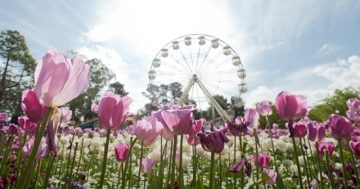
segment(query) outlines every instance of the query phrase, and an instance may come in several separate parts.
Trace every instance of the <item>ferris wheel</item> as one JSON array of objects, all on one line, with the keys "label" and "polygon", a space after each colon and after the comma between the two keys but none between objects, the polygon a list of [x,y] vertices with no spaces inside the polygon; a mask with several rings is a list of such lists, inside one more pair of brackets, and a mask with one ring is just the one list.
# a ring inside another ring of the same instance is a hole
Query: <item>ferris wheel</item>
[{"label": "ferris wheel", "polygon": [[182,104],[187,99],[194,101],[198,109],[203,110],[211,106],[217,111],[224,121],[229,120],[230,116],[221,106],[222,101],[213,96],[220,95],[228,99],[233,98],[235,102],[235,106],[242,106],[241,94],[247,92],[247,87],[244,81],[246,74],[240,58],[237,54],[234,49],[230,47],[227,43],[220,39],[209,35],[201,34],[191,34],[179,37],[165,44],[154,58],[148,73],[149,85],[159,85],[163,84],[167,85],[173,82],[180,82],[184,88],[179,103]]}]

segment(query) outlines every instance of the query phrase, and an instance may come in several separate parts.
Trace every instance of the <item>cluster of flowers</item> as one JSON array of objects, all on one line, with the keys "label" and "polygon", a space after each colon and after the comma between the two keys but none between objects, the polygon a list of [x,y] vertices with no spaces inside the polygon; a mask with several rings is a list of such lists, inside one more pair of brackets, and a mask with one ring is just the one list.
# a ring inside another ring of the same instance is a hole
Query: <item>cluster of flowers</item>
[{"label": "cluster of flowers", "polygon": [[[69,125],[73,112],[67,107],[62,107],[84,91],[89,83],[90,68],[79,59],[68,60],[61,52],[48,52],[36,68],[34,89],[24,90],[21,100],[21,107],[25,115],[18,118],[18,124],[5,124],[0,126],[1,134],[0,143],[1,147],[0,188],[12,187],[17,188],[35,187],[110,188],[141,187],[200,188],[206,186],[210,188],[253,187],[260,188],[272,185],[281,188],[326,188],[352,188],[356,187],[359,181],[360,132],[358,128],[360,121],[360,99],[350,99],[347,103],[349,109],[346,113],[347,117],[335,114],[331,115],[327,121],[320,123],[307,118],[308,109],[306,97],[283,92],[277,95],[274,105],[277,112],[286,123],[286,128],[282,129],[275,123],[270,123],[268,118],[273,112],[271,103],[266,101],[258,103],[255,108],[246,109],[243,117],[238,117],[221,124],[203,119],[195,120],[193,115],[196,110],[193,106],[183,106],[176,104],[169,104],[148,116],[138,120],[128,110],[132,100],[126,96],[122,97],[110,91],[105,92],[98,104],[93,104],[91,109],[98,114],[99,127],[95,129],[74,128]],[[0,124],[7,119],[7,113],[0,113]],[[264,128],[259,128],[261,116],[265,118],[266,124]]]}]

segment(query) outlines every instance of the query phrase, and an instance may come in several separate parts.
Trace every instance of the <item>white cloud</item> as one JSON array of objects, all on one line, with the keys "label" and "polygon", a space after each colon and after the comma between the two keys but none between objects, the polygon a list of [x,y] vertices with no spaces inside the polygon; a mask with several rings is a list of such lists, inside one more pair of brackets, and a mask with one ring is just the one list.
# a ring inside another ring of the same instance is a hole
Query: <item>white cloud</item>
[{"label": "white cloud", "polygon": [[260,86],[250,91],[246,94],[244,96],[247,106],[252,107],[257,102],[264,100],[269,100],[274,102],[277,94],[282,90],[288,91],[294,94],[301,94],[307,96],[309,106],[312,106],[319,102],[326,97],[332,94],[335,89],[343,89],[347,87],[353,87],[358,88],[360,85],[360,56],[354,55],[344,59],[340,59],[334,62],[325,64],[321,64],[314,67],[309,67],[288,74],[280,85],[278,82],[274,87]]},{"label": "white cloud", "polygon": [[338,51],[342,49],[342,47],[330,44],[323,44],[323,46],[317,50],[317,54],[326,55],[328,55]]},{"label": "white cloud", "polygon": [[81,54],[84,55],[89,59],[96,58],[100,59],[103,63],[113,71],[116,75],[117,80],[122,81],[126,81],[128,78],[128,73],[127,66],[126,62],[124,62],[121,56],[114,50],[97,45],[93,47],[82,47],[76,50]]}]

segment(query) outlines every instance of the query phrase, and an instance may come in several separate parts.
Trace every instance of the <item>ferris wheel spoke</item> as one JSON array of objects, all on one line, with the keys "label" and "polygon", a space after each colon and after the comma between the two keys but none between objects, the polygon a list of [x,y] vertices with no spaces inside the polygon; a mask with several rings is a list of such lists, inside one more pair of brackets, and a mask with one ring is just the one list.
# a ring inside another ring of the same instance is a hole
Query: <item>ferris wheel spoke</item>
[{"label": "ferris wheel spoke", "polygon": [[197,73],[198,69],[198,65],[200,54],[201,49],[201,45],[199,45],[197,56],[196,60],[195,69],[195,73]]},{"label": "ferris wheel spoke", "polygon": [[[221,54],[221,52],[217,54],[214,58],[210,59],[210,60],[205,67],[209,67],[214,61],[215,63],[215,59],[218,59]],[[201,72],[203,68],[202,66],[199,70],[199,72]]]},{"label": "ferris wheel spoke", "polygon": [[193,72],[188,62],[188,61],[183,53],[181,49],[179,49],[179,51],[182,57],[189,69],[192,74]]},{"label": "ferris wheel spoke", "polygon": [[212,48],[210,45],[203,59],[199,65],[198,73],[199,72],[200,72],[202,66],[207,59],[209,54],[212,49]]},{"label": "ferris wheel spoke", "polygon": [[187,70],[191,72],[191,69],[190,68],[185,66],[185,65],[180,63],[180,61],[171,54],[170,57],[172,57],[175,62],[180,65],[181,65],[182,68],[186,71]]}]

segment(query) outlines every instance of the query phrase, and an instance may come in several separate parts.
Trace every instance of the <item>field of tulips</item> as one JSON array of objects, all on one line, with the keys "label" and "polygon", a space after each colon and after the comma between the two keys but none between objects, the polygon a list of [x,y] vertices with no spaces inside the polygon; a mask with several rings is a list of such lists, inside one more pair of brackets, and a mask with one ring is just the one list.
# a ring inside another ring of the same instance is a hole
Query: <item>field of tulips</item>
[{"label": "field of tulips", "polygon": [[[37,66],[35,73],[35,85],[33,89],[25,90],[21,98],[21,107],[25,115],[18,118],[18,124],[8,124],[8,113],[0,113],[0,188],[155,188],[159,189],[164,188],[277,188],[357,188],[359,181],[360,132],[358,128],[360,120],[360,99],[348,99],[347,117],[335,114],[331,115],[326,122],[320,123],[307,118],[308,109],[306,97],[285,92],[281,92],[274,98],[274,102],[260,102],[253,108],[247,108],[243,116],[224,123],[201,119],[195,120],[192,114],[197,110],[193,107],[169,104],[157,111],[141,119],[127,112],[132,101],[130,97],[122,97],[107,90],[98,103],[92,105],[92,110],[98,114],[98,120],[95,128],[82,128],[71,125],[72,111],[64,105],[85,91],[89,82],[90,68],[79,59],[68,60],[61,52],[48,52]],[[269,123],[268,118],[273,112],[272,105],[286,124]],[[263,116],[268,123],[260,129],[259,118]]]}]

